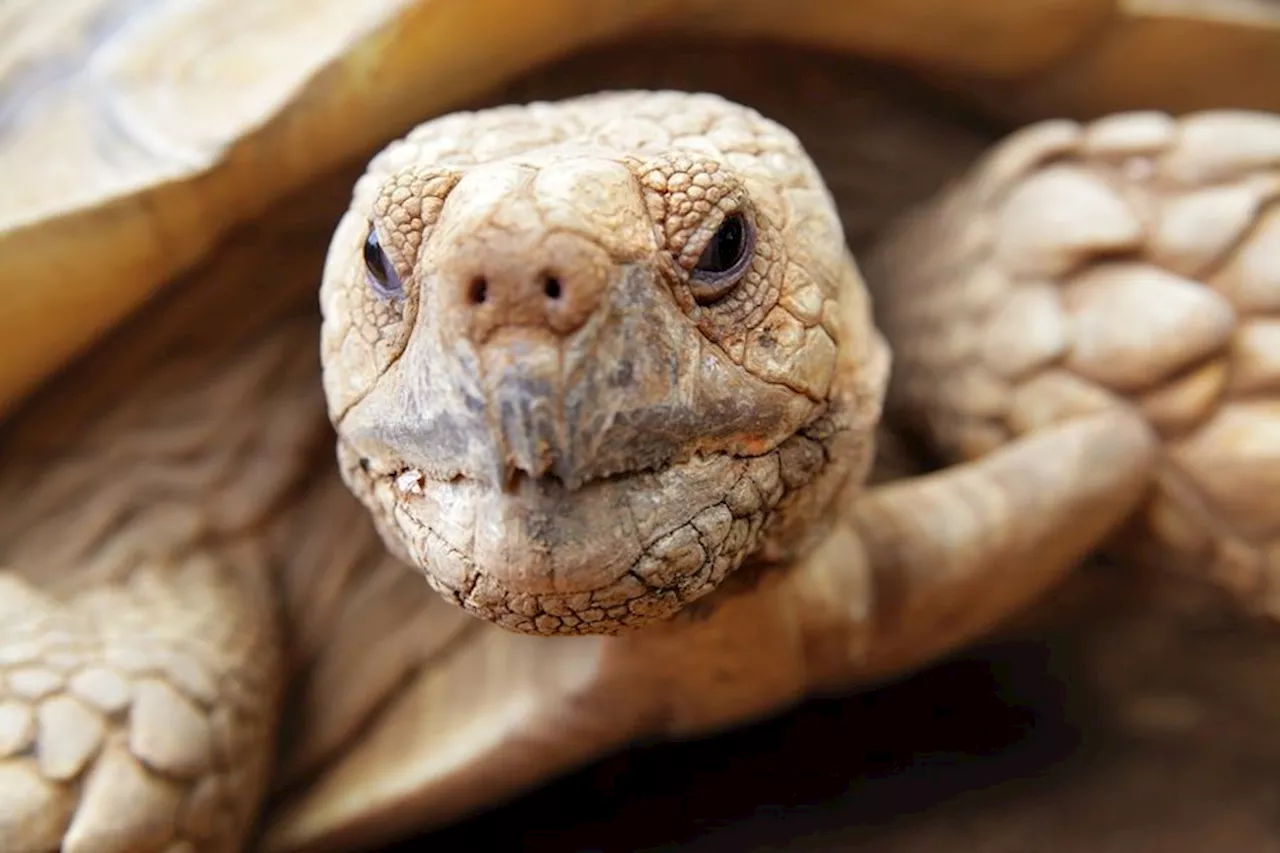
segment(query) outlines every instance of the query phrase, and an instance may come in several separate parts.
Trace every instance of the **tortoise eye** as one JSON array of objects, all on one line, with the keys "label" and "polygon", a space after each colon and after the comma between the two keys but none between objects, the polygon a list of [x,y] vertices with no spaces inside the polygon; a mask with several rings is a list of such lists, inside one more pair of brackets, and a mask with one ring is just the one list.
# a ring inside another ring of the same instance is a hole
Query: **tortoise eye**
[{"label": "tortoise eye", "polygon": [[748,266],[754,241],[754,235],[744,215],[736,212],[725,219],[703,252],[690,274],[690,286],[696,300],[701,304],[713,302],[724,297],[735,287]]},{"label": "tortoise eye", "polygon": [[370,286],[378,296],[385,299],[396,298],[403,294],[403,283],[392,262],[381,245],[375,228],[370,227],[363,249],[363,258]]}]

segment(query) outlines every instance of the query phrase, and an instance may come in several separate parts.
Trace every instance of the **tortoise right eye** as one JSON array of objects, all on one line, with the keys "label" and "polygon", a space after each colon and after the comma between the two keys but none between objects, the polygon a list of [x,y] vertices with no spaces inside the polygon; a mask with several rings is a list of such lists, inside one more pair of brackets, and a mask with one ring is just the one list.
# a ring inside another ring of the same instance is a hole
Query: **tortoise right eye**
[{"label": "tortoise right eye", "polygon": [[397,298],[403,295],[403,283],[391,260],[381,246],[376,229],[371,226],[363,248],[363,258],[369,283],[377,295],[384,299]]},{"label": "tortoise right eye", "polygon": [[724,297],[735,287],[750,263],[750,257],[754,243],[754,236],[750,225],[742,213],[734,213],[725,219],[707,246],[690,275],[690,285],[696,299],[700,304],[707,304]]}]

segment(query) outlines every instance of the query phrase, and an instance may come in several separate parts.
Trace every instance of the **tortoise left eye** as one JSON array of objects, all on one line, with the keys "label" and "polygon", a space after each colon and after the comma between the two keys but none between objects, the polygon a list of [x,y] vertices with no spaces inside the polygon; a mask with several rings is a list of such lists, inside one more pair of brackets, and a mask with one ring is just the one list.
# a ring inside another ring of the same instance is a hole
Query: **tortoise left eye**
[{"label": "tortoise left eye", "polygon": [[363,248],[363,258],[370,286],[381,298],[395,298],[403,295],[403,283],[393,264],[381,245],[375,228],[371,227]]},{"label": "tortoise left eye", "polygon": [[754,238],[750,225],[741,213],[735,213],[725,219],[703,252],[690,274],[690,285],[695,297],[700,304],[708,304],[722,298],[734,289],[749,265]]}]

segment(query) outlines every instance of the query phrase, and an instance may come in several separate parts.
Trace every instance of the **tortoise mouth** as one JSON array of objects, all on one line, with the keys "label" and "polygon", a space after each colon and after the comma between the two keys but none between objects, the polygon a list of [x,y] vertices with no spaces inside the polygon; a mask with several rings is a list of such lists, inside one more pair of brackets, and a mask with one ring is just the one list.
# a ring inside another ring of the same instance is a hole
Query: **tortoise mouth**
[{"label": "tortoise mouth", "polygon": [[[567,480],[556,472],[550,471],[535,475],[518,468],[511,468],[502,480],[500,490],[504,493],[513,495],[534,493],[551,497],[589,489],[597,484],[620,480],[637,475],[657,472],[660,468],[653,466],[598,474],[584,481]],[[456,481],[468,479],[464,474],[450,479]]]},{"label": "tortoise mouth", "polygon": [[667,618],[712,591],[759,547],[764,529],[787,494],[803,483],[783,480],[785,444],[757,457],[745,457],[719,452],[673,463],[659,470],[611,474],[571,488],[554,475],[515,474],[502,488],[465,476],[433,480],[414,470],[383,474],[366,472],[373,488],[356,489],[371,506],[393,548],[419,567],[437,592],[475,615],[514,631],[541,635],[617,633]]}]

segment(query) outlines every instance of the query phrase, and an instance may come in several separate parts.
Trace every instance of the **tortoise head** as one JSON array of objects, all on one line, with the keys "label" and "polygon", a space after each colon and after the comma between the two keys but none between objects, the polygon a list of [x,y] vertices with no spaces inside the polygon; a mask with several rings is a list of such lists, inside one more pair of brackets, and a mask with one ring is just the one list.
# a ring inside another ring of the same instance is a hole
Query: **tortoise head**
[{"label": "tortoise head", "polygon": [[537,633],[609,633],[667,616],[710,592],[745,561],[784,559],[808,540],[837,494],[865,473],[884,380],[884,360],[832,201],[794,137],[758,114],[711,96],[636,93],[455,115],[424,125],[374,158],[331,245],[322,286],[324,383],[345,481],[371,512],[389,548],[424,571],[435,589],[476,614],[515,630]]}]

